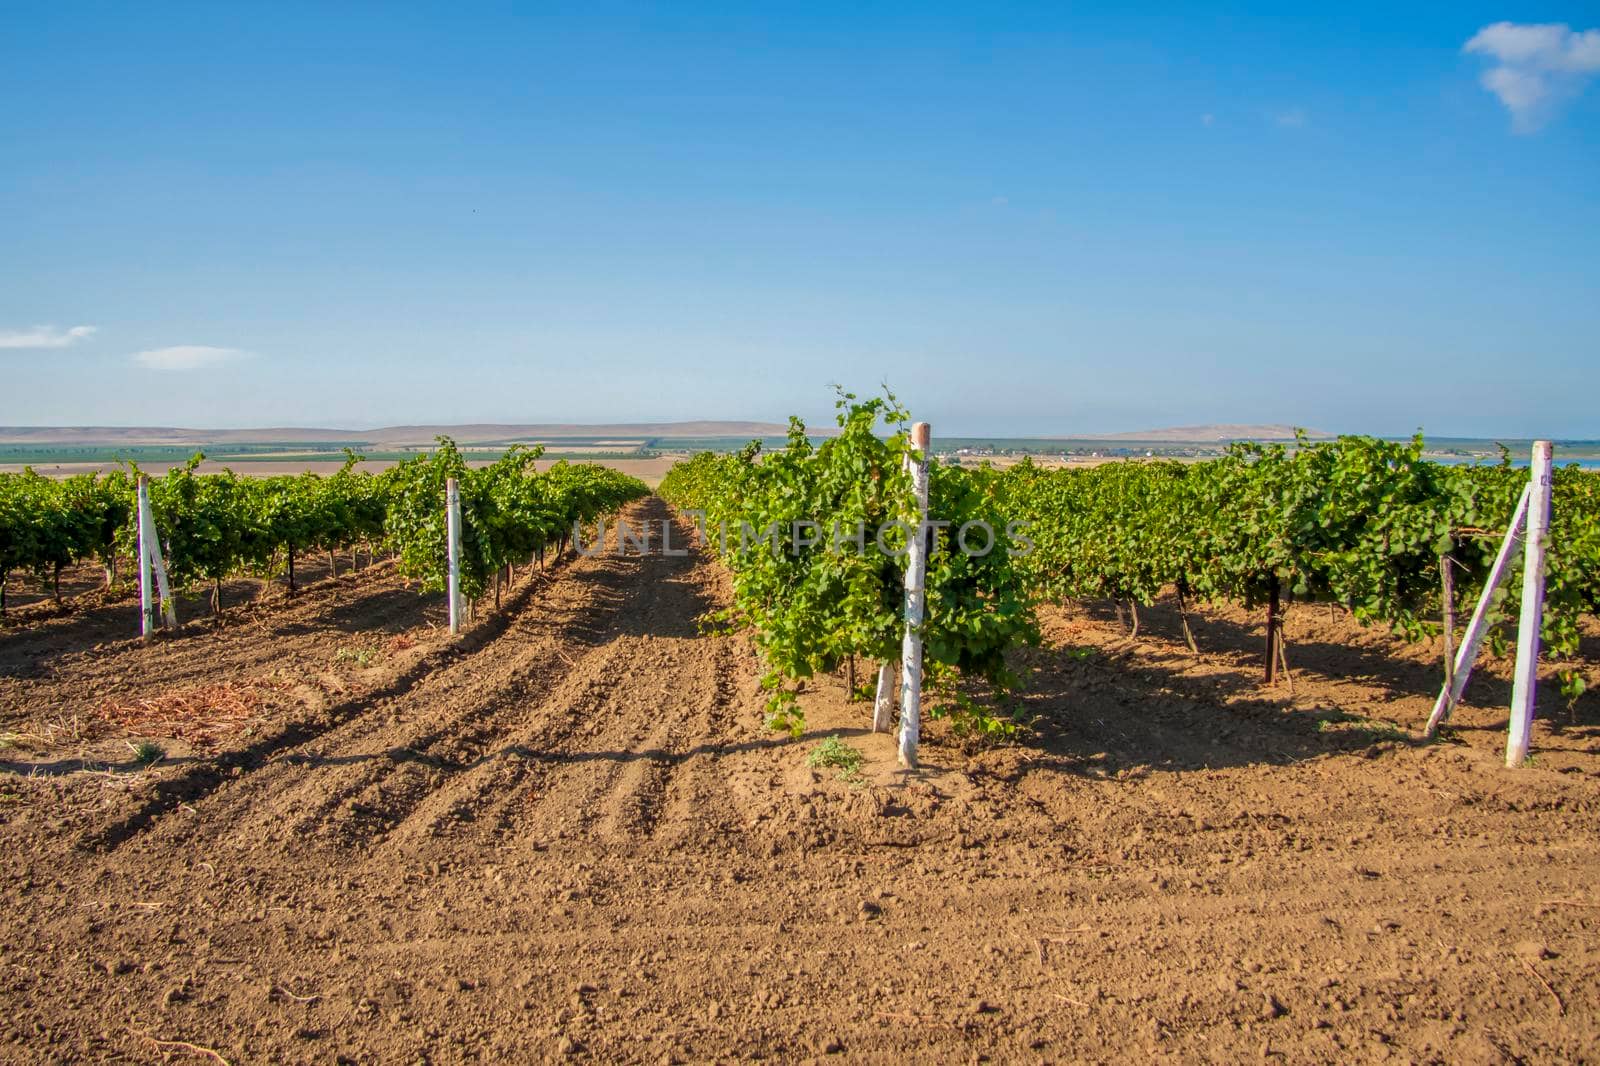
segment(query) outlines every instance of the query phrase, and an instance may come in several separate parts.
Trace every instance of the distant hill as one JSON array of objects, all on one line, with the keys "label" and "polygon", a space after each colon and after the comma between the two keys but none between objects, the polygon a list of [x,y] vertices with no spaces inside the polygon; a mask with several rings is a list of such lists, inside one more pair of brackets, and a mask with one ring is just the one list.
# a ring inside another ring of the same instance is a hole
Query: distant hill
[{"label": "distant hill", "polygon": [[[1281,441],[1294,439],[1295,427],[1289,425],[1255,424],[1208,424],[1108,434],[1083,434],[1061,439],[1191,443],[1209,443],[1240,440],[1255,441]],[[1316,430],[1304,430],[1307,436],[1314,439],[1331,439],[1336,435]]]},{"label": "distant hill", "polygon": [[360,442],[391,445],[430,444],[436,436],[446,435],[463,444],[510,440],[565,438],[612,438],[624,441],[651,438],[756,437],[784,436],[788,427],[778,423],[739,421],[693,421],[661,423],[569,424],[495,424],[394,426],[368,430],[314,428],[204,429],[164,427],[0,427],[0,443],[46,445],[92,445],[99,444],[154,445]]}]

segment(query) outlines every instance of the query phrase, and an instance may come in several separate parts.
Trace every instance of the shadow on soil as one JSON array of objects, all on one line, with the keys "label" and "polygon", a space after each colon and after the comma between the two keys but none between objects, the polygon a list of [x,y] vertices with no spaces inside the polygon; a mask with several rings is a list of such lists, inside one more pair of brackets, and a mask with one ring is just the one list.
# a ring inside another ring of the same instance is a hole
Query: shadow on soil
[{"label": "shadow on soil", "polygon": [[[1261,675],[1264,624],[1250,625],[1209,614],[1191,615],[1191,625],[1202,654],[1197,657],[1185,647],[1176,606],[1169,600],[1141,609],[1139,639],[1019,651],[1017,658],[1027,679],[1019,695],[1024,712],[1035,722],[1034,744],[1046,754],[1018,772],[1056,771],[1094,775],[1202,770],[1262,764],[1287,765],[1335,755],[1379,756],[1386,749],[1448,743],[1451,731],[1504,731],[1507,720],[1454,725],[1435,741],[1427,741],[1377,713],[1370,717],[1350,713],[1324,694],[1295,701],[1289,682],[1266,686]],[[1351,681],[1385,690],[1390,698],[1421,697],[1431,701],[1442,681],[1436,663],[1399,657],[1376,644],[1317,639],[1316,620],[1303,616],[1323,606],[1302,604],[1288,625],[1310,631],[1312,637],[1287,645],[1292,676],[1322,684]],[[1556,728],[1580,732],[1600,714],[1600,703],[1591,692],[1576,704],[1576,721],[1554,683],[1541,683],[1536,714]],[[1510,684],[1504,677],[1480,668],[1467,693],[1475,706],[1509,704]],[[1084,605],[1084,614],[1098,625],[1117,626],[1116,605],[1100,602]],[[1595,641],[1586,637],[1582,650],[1591,660]],[[1331,624],[1347,627],[1352,623],[1342,618]]]},{"label": "shadow on soil", "polygon": [[132,813],[102,829],[83,836],[79,846],[94,850],[111,850],[142,831],[162,815],[185,803],[190,803],[216,790],[237,773],[260,767],[280,752],[314,739],[363,714],[380,703],[407,692],[427,675],[448,666],[453,660],[472,654],[502,635],[510,625],[518,607],[542,582],[529,582],[512,597],[511,609],[494,615],[450,645],[433,650],[419,657],[408,669],[390,679],[388,683],[353,700],[331,707],[323,718],[316,721],[298,721],[285,724],[245,748],[228,752],[216,758],[196,760],[180,774],[160,781],[153,794]]},{"label": "shadow on soil", "polygon": [[[302,609],[313,609],[331,599],[339,599],[334,608],[314,621],[295,621],[274,630],[292,636],[331,628],[350,633],[373,631],[395,633],[415,624],[424,609],[437,606],[443,597],[389,589],[373,595],[362,595],[361,579],[389,572],[387,562],[368,563],[358,570],[341,569],[332,581],[325,561],[318,565],[303,565],[297,592],[291,596],[281,579],[236,578],[223,584],[223,631]],[[113,589],[95,588],[65,599],[60,605],[40,601],[10,612],[0,630],[0,677],[26,677],[46,668],[51,660],[91,651],[106,655],[139,648],[140,607],[137,587],[123,582]],[[174,634],[163,634],[161,639],[184,640],[210,636],[220,631],[211,610],[209,589],[192,589],[175,595],[175,608],[182,624]],[[356,596],[345,601],[340,596],[356,589]]]},{"label": "shadow on soil", "polygon": [[[156,786],[154,794],[129,815],[80,839],[81,847],[110,851],[144,830],[163,814],[215,791],[237,774],[261,767],[281,753],[319,737],[414,688],[424,677],[469,658],[503,636],[556,571],[572,565],[571,556],[545,573],[516,587],[501,605],[452,644],[426,653],[383,687],[331,708],[320,721],[289,723],[246,748],[199,762]],[[589,651],[627,635],[690,639],[699,633],[700,619],[709,607],[698,586],[683,579],[693,564],[693,556],[669,557],[653,554],[635,558],[639,567],[595,567],[575,579],[584,583],[584,593],[569,598],[576,606],[565,613],[552,611],[548,624],[574,654],[564,657],[568,668]],[[343,756],[295,756],[282,758],[313,767],[375,759],[414,760],[435,767],[465,769],[408,748]],[[663,502],[653,499],[644,506],[645,518],[664,519],[668,513]],[[652,753],[624,753],[645,759]]]}]

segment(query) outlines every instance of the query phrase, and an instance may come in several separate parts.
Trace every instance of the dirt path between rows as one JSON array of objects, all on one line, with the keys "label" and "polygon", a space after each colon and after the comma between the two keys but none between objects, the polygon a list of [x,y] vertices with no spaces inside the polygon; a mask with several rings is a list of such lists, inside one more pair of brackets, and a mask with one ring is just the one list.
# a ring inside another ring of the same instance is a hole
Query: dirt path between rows
[{"label": "dirt path between rows", "polygon": [[[74,714],[112,688],[131,701],[156,690],[151,666],[167,662],[186,685],[293,673],[250,733],[142,772],[83,759],[4,779],[0,1053],[13,1061],[428,1062],[802,1060],[983,1060],[1573,1061],[1600,1045],[1600,908],[1595,907],[1600,758],[1577,752],[1572,772],[1500,770],[1480,747],[1329,735],[1268,701],[1227,702],[1210,680],[1126,665],[1114,656],[1036,652],[1026,701],[1041,723],[1032,743],[968,754],[936,728],[925,771],[896,773],[889,738],[860,731],[868,712],[822,678],[805,698],[812,734],[798,744],[762,729],[758,662],[745,639],[702,630],[702,617],[725,602],[725,574],[700,555],[577,557],[516,587],[501,610],[455,641],[426,624],[428,607],[382,570],[248,627],[33,660],[0,685],[0,720],[25,721],[49,701]],[[861,782],[806,768],[805,752],[836,731],[868,756]],[[333,662],[335,648],[399,639],[370,665]],[[1048,615],[1061,647],[1086,642],[1083,621]],[[634,520],[668,517],[654,498],[634,507]]]}]

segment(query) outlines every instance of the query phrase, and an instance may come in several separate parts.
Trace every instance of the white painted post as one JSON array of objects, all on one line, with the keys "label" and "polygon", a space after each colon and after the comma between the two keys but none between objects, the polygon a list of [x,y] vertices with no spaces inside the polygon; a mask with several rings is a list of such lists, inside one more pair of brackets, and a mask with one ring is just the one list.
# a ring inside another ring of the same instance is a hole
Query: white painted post
[{"label": "white painted post", "polygon": [[1525,486],[1456,655],[1451,681],[1442,688],[1424,730],[1424,737],[1433,737],[1440,724],[1451,712],[1463,695],[1479,650],[1488,630],[1488,617],[1494,594],[1509,574],[1511,561],[1522,542],[1522,534],[1528,510],[1531,486]]},{"label": "white painted post", "polygon": [[872,728],[874,732],[889,732],[892,724],[893,700],[893,665],[889,662],[884,662],[879,667]]},{"label": "white painted post", "polygon": [[[150,618],[150,629],[154,629],[157,610],[162,615],[166,628],[175,630],[178,624],[175,603],[172,597],[162,554],[158,529],[156,525],[150,500],[147,476],[141,475],[137,486],[136,505],[141,557],[141,611]],[[146,637],[150,633],[142,625],[142,632]],[[154,577],[154,589],[149,581],[152,573]]]},{"label": "white painted post", "polygon": [[141,638],[148,640],[155,630],[157,606],[153,596],[150,544],[154,538],[153,523],[149,520],[148,477],[140,475],[137,482],[136,495],[136,517],[138,537],[139,572],[141,609]]},{"label": "white painted post", "polygon": [[1535,441],[1532,449],[1530,489],[1524,550],[1523,584],[1506,760],[1509,768],[1520,767],[1527,758],[1536,696],[1537,672],[1545,586],[1545,550],[1549,524],[1552,481],[1552,446],[1550,441]]},{"label": "white painted post", "polygon": [[910,535],[905,582],[904,610],[906,625],[902,651],[901,718],[898,752],[900,765],[915,768],[920,737],[920,706],[922,671],[922,641],[920,630],[924,618],[927,547],[925,536],[928,502],[930,426],[920,422],[912,426],[911,443],[918,453],[911,468],[913,490],[917,506],[917,526]]},{"label": "white painted post", "polygon": [[459,633],[461,617],[460,588],[460,500],[457,478],[448,478],[447,483],[448,590],[449,614],[449,627],[452,634]]},{"label": "white painted post", "polygon": [[159,604],[166,628],[176,630],[178,623],[174,600],[172,596],[164,561],[158,527],[155,521],[147,484],[141,503],[143,520],[149,531],[149,536],[146,545],[150,565],[155,577],[155,588],[159,595]]},{"label": "white painted post", "polygon": [[159,594],[165,627],[174,631],[178,624],[175,602],[170,589],[159,537],[159,533],[152,516],[151,527],[153,532],[151,544],[152,552],[151,562],[155,577],[157,590]]}]

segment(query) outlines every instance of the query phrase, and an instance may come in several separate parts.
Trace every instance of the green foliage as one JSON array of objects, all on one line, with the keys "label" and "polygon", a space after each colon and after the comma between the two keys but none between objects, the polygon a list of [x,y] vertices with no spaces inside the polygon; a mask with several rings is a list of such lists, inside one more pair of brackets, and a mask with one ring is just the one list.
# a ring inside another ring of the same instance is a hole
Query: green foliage
[{"label": "green foliage", "polygon": [[0,583],[14,569],[31,573],[42,578],[83,559],[97,557],[106,562],[114,553],[117,532],[131,515],[131,483],[125,474],[80,475],[60,480],[46,478],[29,469],[22,472],[0,474]]},{"label": "green foliage", "polygon": [[837,776],[840,780],[849,781],[856,779],[864,760],[864,754],[834,734],[819,744],[807,757],[807,765],[814,769],[837,768],[839,772]]},{"label": "green foliage", "polygon": [[161,746],[151,740],[141,740],[136,742],[131,741],[125,742],[132,753],[136,763],[145,767],[151,767],[165,757],[165,751]]},{"label": "green foliage", "polygon": [[[170,579],[177,589],[222,580],[238,572],[277,574],[302,553],[383,542],[400,554],[402,571],[421,578],[426,588],[443,589],[446,577],[445,479],[460,478],[463,509],[463,592],[476,597],[495,570],[569,534],[575,522],[589,522],[648,492],[642,482],[601,466],[559,464],[542,475],[533,469],[540,451],[514,447],[488,468],[470,469],[452,441],[441,437],[439,449],[376,475],[356,472],[357,456],[348,450],[345,466],[331,477],[312,474],[259,478],[197,473],[202,454],[150,481],[151,503]],[[44,575],[85,558],[137,554],[137,521],[134,512],[136,466],[130,471],[53,480],[34,473],[0,474],[0,576],[16,569]]]},{"label": "green foliage", "polygon": [[[1341,602],[1364,624],[1385,624],[1413,640],[1438,630],[1442,556],[1455,571],[1458,599],[1470,604],[1480,592],[1528,475],[1508,464],[1450,467],[1424,460],[1421,436],[1401,443],[1356,436],[1315,443],[1302,439],[1293,447],[1238,444],[1220,459],[1190,464],[1129,462],[1045,471],[1025,462],[1000,475],[1011,510],[1029,520],[1037,550],[1020,563],[1025,581],[1046,598],[1117,598],[1148,604],[1168,584],[1201,598],[1227,598],[1253,606],[1265,600],[1274,584],[1295,599]],[[1600,476],[1572,467],[1555,472],[1543,639],[1553,656],[1571,656],[1577,649],[1577,618],[1600,608]],[[1520,582],[1513,580],[1498,595],[1491,618],[1497,643],[1519,607]],[[1575,675],[1563,682],[1569,692],[1583,681]]]},{"label": "green foliage", "polygon": [[[906,460],[912,453],[906,428],[910,416],[892,396],[861,401],[842,391],[837,402],[838,434],[815,445],[795,418],[785,446],[762,459],[757,441],[738,454],[703,453],[669,470],[659,490],[664,499],[704,517],[706,533],[733,574],[734,603],[722,618],[752,632],[766,662],[771,724],[798,734],[804,727],[794,697],[800,680],[835,669],[851,654],[882,662],[898,658],[902,636],[905,536],[917,519]],[[1010,646],[1038,639],[1031,609],[1017,579],[994,474],[934,464],[930,471],[930,519],[950,523],[938,532],[929,566],[923,640],[931,680],[950,680],[959,674],[978,677],[1003,690],[1012,682],[1003,655]],[[969,521],[986,521],[996,534],[992,550],[978,558],[952,549],[957,529]],[[989,714],[972,703],[945,704],[963,714]]]},{"label": "green foliage", "polygon": [[373,664],[380,656],[380,649],[369,645],[346,645],[338,648],[334,655],[334,661],[340,663],[352,663],[359,667],[367,667]]},{"label": "green foliage", "polygon": [[421,579],[425,588],[442,591],[448,582],[446,483],[456,477],[462,510],[461,589],[468,598],[479,596],[496,569],[522,560],[552,544],[563,543],[576,524],[592,522],[649,493],[644,483],[603,466],[558,463],[540,475],[534,465],[543,450],[514,447],[492,465],[471,469],[452,439],[440,436],[438,450],[398,465],[383,475],[389,501],[385,529],[386,541],[399,552],[401,572]]}]

